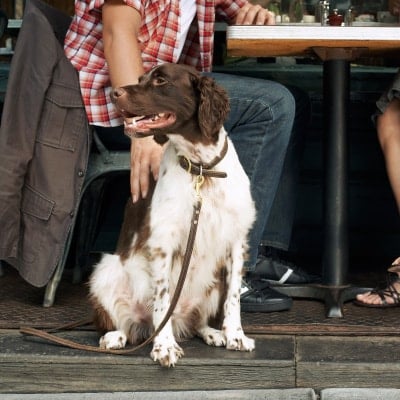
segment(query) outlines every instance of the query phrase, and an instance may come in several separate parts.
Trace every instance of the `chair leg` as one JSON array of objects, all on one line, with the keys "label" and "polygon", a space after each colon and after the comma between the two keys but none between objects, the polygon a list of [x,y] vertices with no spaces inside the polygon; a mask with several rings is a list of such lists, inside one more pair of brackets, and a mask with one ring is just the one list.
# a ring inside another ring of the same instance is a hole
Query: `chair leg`
[{"label": "chair leg", "polygon": [[43,307],[49,307],[53,306],[55,299],[56,291],[62,276],[64,268],[64,263],[60,260],[52,277],[48,283],[45,290],[44,298],[43,303]]},{"label": "chair leg", "polygon": [[103,199],[107,184],[107,179],[103,178],[99,178],[90,185],[83,198],[80,207],[80,213],[78,217],[78,227],[76,230],[75,263],[73,271],[73,283],[80,283],[88,269],[90,261],[90,255],[98,230],[99,222],[101,214]]},{"label": "chair leg", "polygon": [[76,264],[73,273],[73,283],[81,282],[82,278],[82,268],[84,268],[88,260],[88,255],[95,236],[101,207],[101,202],[105,189],[106,179],[100,178],[89,186],[82,199],[80,206],[81,211],[77,219],[73,224],[67,239],[63,254],[52,277],[46,287],[43,303],[43,307],[50,307],[54,304],[56,292],[64,271],[71,245],[73,234],[76,226],[79,227],[77,234],[77,244],[75,249],[76,255]]},{"label": "chair leg", "polygon": [[43,303],[43,307],[50,307],[54,304],[56,292],[60,281],[63,274],[69,251],[71,245],[72,235],[75,223],[73,222],[71,229],[67,237],[65,246],[64,251],[58,263],[54,273],[52,277],[47,284],[45,291]]}]

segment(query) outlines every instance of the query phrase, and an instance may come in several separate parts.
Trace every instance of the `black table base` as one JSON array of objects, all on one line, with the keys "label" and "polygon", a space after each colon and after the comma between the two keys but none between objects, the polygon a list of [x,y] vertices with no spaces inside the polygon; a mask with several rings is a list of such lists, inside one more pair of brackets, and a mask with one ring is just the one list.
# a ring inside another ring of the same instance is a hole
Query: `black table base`
[{"label": "black table base", "polygon": [[347,144],[347,116],[349,99],[350,61],[358,56],[361,49],[314,48],[315,53],[323,60],[323,83],[324,117],[323,137],[324,147],[324,228],[322,270],[322,285],[289,285],[274,287],[280,291],[293,297],[308,298],[319,300],[325,302],[327,317],[343,318],[343,303],[354,299],[357,294],[362,293],[371,289],[365,288],[359,288],[348,285],[346,281],[348,265],[348,231],[347,170],[348,159]]},{"label": "black table base", "polygon": [[369,290],[369,288],[363,288],[352,286],[345,286],[337,287],[329,285],[317,285],[312,284],[308,285],[288,285],[272,286],[278,291],[294,298],[307,298],[324,302],[327,317],[332,318],[343,318],[343,305],[345,302],[353,300],[357,294],[363,293]]}]

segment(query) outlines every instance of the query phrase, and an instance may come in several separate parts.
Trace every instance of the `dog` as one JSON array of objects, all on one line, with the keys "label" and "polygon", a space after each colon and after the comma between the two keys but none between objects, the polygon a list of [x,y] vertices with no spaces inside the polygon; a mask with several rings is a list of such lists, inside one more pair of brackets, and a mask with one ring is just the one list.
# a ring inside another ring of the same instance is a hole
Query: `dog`
[{"label": "dog", "polygon": [[125,134],[139,137],[152,135],[154,139],[165,146],[158,179],[151,194],[135,203],[128,201],[115,254],[105,254],[95,268],[89,281],[91,300],[94,308],[96,325],[103,334],[99,346],[106,349],[122,349],[127,343],[138,344],[148,338],[161,322],[176,288],[186,248],[194,207],[200,196],[202,205],[188,271],[181,295],[170,319],[154,339],[150,358],[164,366],[174,366],[183,353],[177,341],[199,335],[209,346],[224,346],[231,350],[252,351],[255,347],[254,340],[244,334],[241,323],[240,308],[240,292],[243,264],[248,252],[247,237],[255,218],[255,208],[250,192],[250,182],[239,161],[236,151],[223,126],[229,111],[229,102],[225,91],[210,77],[202,75],[192,67],[176,64],[162,64],[140,77],[138,84],[113,89],[112,101],[125,119]]}]

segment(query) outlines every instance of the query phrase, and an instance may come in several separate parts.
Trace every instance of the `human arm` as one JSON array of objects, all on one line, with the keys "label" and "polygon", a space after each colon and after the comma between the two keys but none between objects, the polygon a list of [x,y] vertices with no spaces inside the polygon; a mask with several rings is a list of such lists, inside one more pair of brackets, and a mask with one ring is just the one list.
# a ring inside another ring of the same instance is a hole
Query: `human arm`
[{"label": "human arm", "polygon": [[[118,87],[130,84],[136,84],[144,71],[138,37],[141,21],[141,14],[134,8],[129,6],[122,0],[107,0],[103,6],[102,11],[103,33],[104,51],[109,70],[112,87]],[[146,198],[149,188],[149,176],[151,172],[156,180],[157,179],[163,148],[154,141],[152,137],[138,139],[132,137],[131,148],[131,177],[130,179],[132,198],[135,203],[141,196]]]}]

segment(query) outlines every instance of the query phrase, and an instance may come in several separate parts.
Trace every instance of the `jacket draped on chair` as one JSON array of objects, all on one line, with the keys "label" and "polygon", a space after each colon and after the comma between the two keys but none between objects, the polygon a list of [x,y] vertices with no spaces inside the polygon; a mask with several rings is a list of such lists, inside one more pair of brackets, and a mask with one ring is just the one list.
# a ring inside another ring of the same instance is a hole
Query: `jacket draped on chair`
[{"label": "jacket draped on chair", "polygon": [[63,52],[63,40],[71,19],[61,12],[37,0],[28,0],[26,6],[22,25],[11,64],[0,130],[0,258],[14,266],[25,280],[37,287],[47,285],[63,253],[65,242],[77,212],[78,202],[85,177],[91,142],[91,135],[80,91],[77,73]]}]

